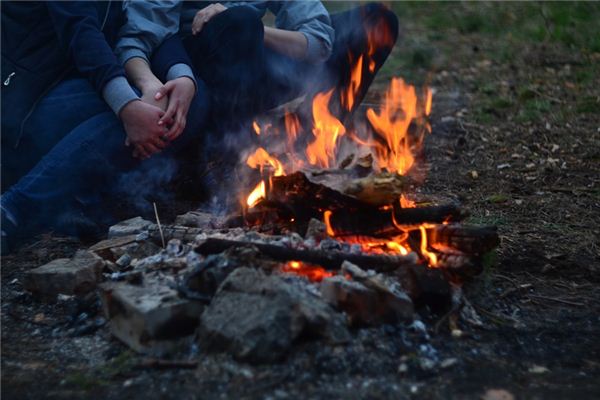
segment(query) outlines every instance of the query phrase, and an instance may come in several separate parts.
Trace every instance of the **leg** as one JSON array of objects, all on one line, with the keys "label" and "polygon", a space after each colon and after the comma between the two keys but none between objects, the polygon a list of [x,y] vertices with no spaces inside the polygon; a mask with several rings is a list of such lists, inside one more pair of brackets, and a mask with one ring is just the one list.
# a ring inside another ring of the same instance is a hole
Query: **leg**
[{"label": "leg", "polygon": [[330,16],[335,30],[335,40],[332,54],[326,65],[327,76],[324,80],[329,87],[337,87],[335,97],[340,100],[343,92],[348,90],[353,66],[362,54],[361,83],[352,106],[342,110],[342,117],[353,112],[362,101],[377,73],[389,55],[398,38],[399,30],[398,20],[394,13],[379,3],[370,3],[354,9]]},{"label": "leg", "polygon": [[217,15],[207,23],[199,35],[186,38],[184,44],[200,76],[207,84],[211,93],[211,97],[213,104],[213,119],[217,122],[217,126],[222,126],[233,118],[240,118],[252,114],[254,105],[254,92],[259,85],[264,62],[264,31],[262,23],[257,13],[249,7],[235,6]]},{"label": "leg", "polygon": [[2,182],[3,188],[8,188],[27,172],[69,132],[82,122],[99,113],[108,110],[107,106],[87,80],[82,78],[75,78],[63,81],[53,88],[41,101],[35,108],[30,117],[24,122],[22,133],[17,141],[11,145],[3,143],[2,150],[3,155]]}]

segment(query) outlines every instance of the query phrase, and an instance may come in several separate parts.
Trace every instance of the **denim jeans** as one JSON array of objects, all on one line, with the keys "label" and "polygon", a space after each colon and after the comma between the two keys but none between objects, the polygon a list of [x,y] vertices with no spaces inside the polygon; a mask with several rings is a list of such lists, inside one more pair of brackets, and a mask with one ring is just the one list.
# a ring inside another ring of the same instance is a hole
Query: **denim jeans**
[{"label": "denim jeans", "polygon": [[[187,147],[192,139],[201,133],[208,114],[209,102],[203,82],[198,79],[198,89],[190,107],[185,131],[167,149],[147,160],[140,161],[132,157],[132,147],[125,147],[126,133],[122,123],[110,109],[84,79],[78,82],[67,81],[60,84],[43,107],[38,107],[30,120],[28,129],[39,134],[38,148],[50,148],[46,155],[25,175],[2,196],[2,206],[13,214],[21,224],[28,225],[35,223],[45,227],[52,225],[55,215],[72,207],[76,199],[95,199],[102,194],[122,196],[141,201],[133,203],[143,204],[143,197],[173,177],[176,169],[175,157],[178,151]],[[64,116],[62,110],[70,111]]]},{"label": "denim jeans", "polygon": [[[30,117],[25,121],[20,137],[15,137],[9,142],[3,140],[2,157],[2,190],[11,186],[30,170],[69,132],[82,122],[102,112],[107,110],[107,105],[97,94],[96,90],[84,78],[76,78],[66,80],[57,85],[38,103]],[[4,114],[1,118],[11,118]]]}]

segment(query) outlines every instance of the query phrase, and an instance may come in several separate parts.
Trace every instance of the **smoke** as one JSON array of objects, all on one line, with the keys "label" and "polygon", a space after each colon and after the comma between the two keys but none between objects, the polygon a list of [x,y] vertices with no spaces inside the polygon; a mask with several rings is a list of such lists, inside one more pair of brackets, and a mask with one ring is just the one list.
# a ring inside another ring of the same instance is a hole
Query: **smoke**
[{"label": "smoke", "polygon": [[177,161],[170,157],[164,157],[156,156],[142,162],[139,167],[131,171],[121,174],[118,178],[115,191],[119,200],[123,202],[134,211],[142,215],[153,215],[153,202],[160,204],[165,204],[173,201],[174,195],[168,186],[176,175],[179,169]]}]

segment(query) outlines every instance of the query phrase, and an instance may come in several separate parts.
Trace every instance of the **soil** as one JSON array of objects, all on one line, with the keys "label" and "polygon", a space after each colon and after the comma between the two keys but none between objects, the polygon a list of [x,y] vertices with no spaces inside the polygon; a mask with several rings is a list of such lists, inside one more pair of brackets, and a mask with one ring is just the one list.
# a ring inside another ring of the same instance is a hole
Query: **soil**
[{"label": "soil", "polygon": [[[311,339],[297,345],[284,363],[260,366],[238,363],[226,354],[206,355],[200,347],[185,356],[198,361],[197,369],[141,369],[143,359],[112,337],[99,315],[97,302],[65,300],[53,305],[39,303],[23,290],[21,283],[24,272],[56,258],[68,256],[86,245],[75,240],[50,234],[38,237],[15,253],[2,258],[1,320],[2,324],[2,396],[7,399],[46,398],[303,398],[507,398],[600,398],[600,163],[600,123],[598,107],[600,80],[597,74],[581,82],[578,77],[590,68],[600,70],[600,54],[551,41],[513,43],[509,58],[497,57],[498,37],[481,32],[458,32],[426,41],[436,52],[430,65],[412,67],[411,74],[427,71],[434,90],[432,132],[425,141],[425,160],[431,167],[421,191],[456,198],[471,211],[470,223],[497,225],[503,241],[482,275],[465,287],[465,293],[483,321],[482,327],[461,321],[462,337],[452,334],[442,316],[426,309],[420,311],[427,332],[404,324],[357,330],[350,345],[333,347]],[[429,32],[415,20],[405,25],[406,47],[398,46],[365,102],[377,100],[394,65]]]}]

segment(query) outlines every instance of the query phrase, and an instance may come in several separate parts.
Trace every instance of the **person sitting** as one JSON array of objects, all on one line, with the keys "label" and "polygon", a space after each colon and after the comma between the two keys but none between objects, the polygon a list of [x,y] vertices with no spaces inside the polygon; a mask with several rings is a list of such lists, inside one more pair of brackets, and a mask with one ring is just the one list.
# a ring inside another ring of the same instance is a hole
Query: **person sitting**
[{"label": "person sitting", "polygon": [[[2,77],[2,174],[3,192],[1,200],[3,254],[32,226],[39,228],[56,227],[63,212],[75,210],[85,198],[94,198],[104,189],[114,192],[113,187],[128,171],[142,167],[149,171],[161,167],[178,148],[185,147],[186,138],[201,133],[209,107],[206,86],[192,74],[189,59],[176,32],[164,28],[175,24],[156,24],[153,17],[168,15],[164,7],[177,8],[180,2],[151,3],[146,2],[5,2],[2,8]],[[128,184],[120,184],[120,189],[127,189]]]},{"label": "person sitting", "polygon": [[[392,11],[377,3],[365,4],[346,11],[330,15],[320,1],[250,1],[215,3],[203,8],[199,2],[184,2],[181,12],[181,33],[184,44],[198,73],[209,87],[213,101],[213,121],[227,129],[237,121],[245,121],[260,113],[305,94],[313,94],[335,88],[334,98],[346,105],[337,111],[341,120],[358,107],[377,73],[389,55],[398,38],[398,19]],[[361,61],[361,85],[357,88],[353,101],[345,101],[343,93],[348,92],[352,66]],[[275,15],[275,27],[264,26],[262,19],[268,9]]]}]

